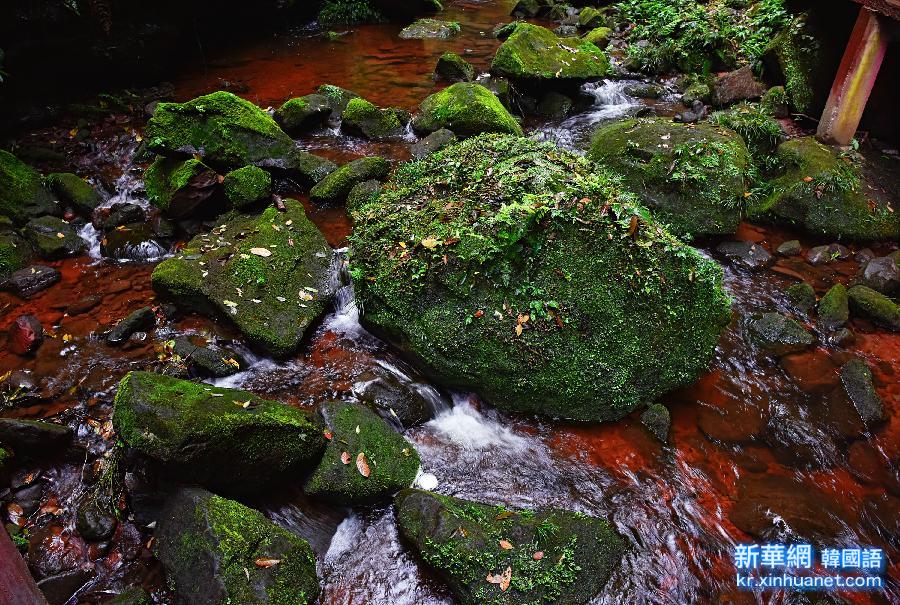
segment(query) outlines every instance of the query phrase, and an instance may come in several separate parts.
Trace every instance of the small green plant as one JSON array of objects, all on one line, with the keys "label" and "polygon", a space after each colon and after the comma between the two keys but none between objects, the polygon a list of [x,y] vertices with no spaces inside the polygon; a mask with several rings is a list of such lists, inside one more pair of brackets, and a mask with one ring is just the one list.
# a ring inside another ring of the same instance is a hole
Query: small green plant
[{"label": "small green plant", "polygon": [[318,16],[318,20],[321,25],[346,24],[353,24],[373,22],[381,20],[381,16],[371,5],[368,0],[326,0]]}]

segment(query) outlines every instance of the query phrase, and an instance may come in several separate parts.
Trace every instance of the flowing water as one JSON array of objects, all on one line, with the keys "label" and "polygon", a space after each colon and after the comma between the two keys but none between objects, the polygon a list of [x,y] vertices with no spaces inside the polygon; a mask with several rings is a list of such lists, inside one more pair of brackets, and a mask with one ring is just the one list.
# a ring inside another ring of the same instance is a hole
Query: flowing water
[{"label": "flowing water", "polygon": [[[340,287],[333,308],[297,356],[279,363],[244,348],[233,328],[191,314],[117,350],[103,343],[102,333],[134,308],[156,302],[148,281],[154,264],[101,259],[97,230],[86,224],[79,233],[93,244],[89,255],[52,264],[61,270],[62,282],[26,302],[0,293],[1,329],[22,313],[33,313],[52,333],[34,358],[24,359],[0,351],[0,373],[12,372],[3,385],[7,417],[55,418],[75,428],[85,459],[54,461],[16,472],[6,501],[22,503],[39,487],[37,499],[18,516],[7,507],[4,519],[31,528],[28,562],[39,577],[79,567],[94,570],[73,602],[95,603],[136,582],[152,590],[159,603],[170,603],[159,568],[148,552],[151,530],[132,519],[122,523],[109,543],[87,545],[74,530],[74,512],[82,492],[82,479],[114,445],[108,417],[116,383],[128,370],[151,367],[163,341],[184,333],[236,347],[251,367],[216,384],[244,388],[292,405],[309,406],[328,398],[356,399],[374,375],[419,394],[430,404],[434,419],[407,432],[423,458],[418,485],[456,496],[522,507],[558,506],[610,519],[629,546],[597,604],[802,603],[798,594],[740,592],[734,587],[732,549],[739,541],[791,541],[802,535],[831,547],[870,545],[888,549],[887,589],[879,593],[843,593],[845,603],[900,603],[900,465],[900,336],[854,320],[855,342],[840,346],[828,344],[775,361],[757,350],[744,334],[742,318],[757,311],[791,311],[784,290],[801,277],[822,293],[836,281],[847,283],[859,267],[853,259],[813,268],[801,258],[780,258],[773,269],[753,274],[725,263],[726,287],[734,299],[735,320],[722,338],[708,375],[663,399],[672,412],[671,443],[663,446],[646,433],[636,414],[610,425],[578,425],[508,416],[482,404],[475,393],[444,392],[360,325],[350,285]],[[400,41],[397,24],[355,27],[333,43],[305,28],[233,50],[175,77],[176,96],[184,99],[226,86],[265,107],[307,92],[326,82],[344,86],[378,103],[412,109],[435,88],[430,72],[440,53],[456,50],[485,72],[498,42],[485,33],[507,18],[512,2],[450,1],[445,18],[462,22],[462,35],[450,41]],[[392,507],[340,511],[308,501],[296,487],[258,495],[250,502],[280,525],[309,539],[317,553],[323,585],[322,605],[425,605],[454,603],[445,586],[424,568],[400,541]],[[140,124],[114,119],[92,132],[93,143],[74,149],[73,165],[110,191],[104,209],[125,201],[146,207],[135,150]],[[563,122],[532,125],[531,135],[583,152],[597,124],[631,115],[649,105],[624,93],[625,82],[604,81],[584,87],[591,104]],[[864,357],[872,368],[889,421],[869,433],[840,389],[837,368],[855,354]],[[372,152],[407,160],[409,142],[372,144],[325,129],[299,141],[303,147],[342,161]],[[340,255],[352,225],[342,208],[316,209],[305,201],[309,215]],[[737,236],[773,248],[799,234],[744,225]],[[66,139],[63,126],[25,136],[25,140]],[[652,105],[664,114],[674,107],[666,98]],[[804,247],[826,243],[800,236]],[[93,306],[72,303],[97,296]],[[711,252],[717,241],[698,244]]]}]

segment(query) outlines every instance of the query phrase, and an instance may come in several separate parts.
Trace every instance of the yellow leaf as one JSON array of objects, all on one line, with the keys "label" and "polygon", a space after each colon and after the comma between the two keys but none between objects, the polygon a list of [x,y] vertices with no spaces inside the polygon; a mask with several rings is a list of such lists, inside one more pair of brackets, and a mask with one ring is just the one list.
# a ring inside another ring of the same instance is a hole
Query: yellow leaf
[{"label": "yellow leaf", "polygon": [[512,550],[513,546],[509,541],[505,540],[500,540],[499,543],[500,547],[505,550]]},{"label": "yellow leaf", "polygon": [[265,248],[259,247],[254,247],[249,250],[250,253],[261,257],[268,257],[272,255],[271,251]]},{"label": "yellow leaf", "polygon": [[421,243],[423,247],[430,250],[435,248],[442,243],[434,238],[424,238]]}]

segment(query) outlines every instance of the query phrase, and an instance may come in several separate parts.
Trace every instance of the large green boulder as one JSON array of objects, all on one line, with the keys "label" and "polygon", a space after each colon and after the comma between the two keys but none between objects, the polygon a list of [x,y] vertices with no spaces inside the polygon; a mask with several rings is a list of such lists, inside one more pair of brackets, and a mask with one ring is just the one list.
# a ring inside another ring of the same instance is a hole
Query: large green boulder
[{"label": "large green boulder", "polygon": [[886,203],[879,203],[866,193],[861,170],[849,159],[811,137],[804,137],[783,142],[777,149],[777,156],[784,169],[784,174],[768,183],[769,195],[747,210],[750,216],[798,226],[812,233],[857,240],[900,239],[900,213],[892,211]]},{"label": "large green boulder", "polygon": [[145,191],[150,202],[171,218],[179,219],[187,217],[197,211],[202,211],[204,203],[214,194],[218,185],[218,177],[216,172],[197,159],[191,158],[185,160],[158,156],[144,173]]},{"label": "large green boulder", "polygon": [[638,193],[656,218],[669,225],[672,232],[680,236],[732,234],[740,224],[745,188],[745,177],[749,164],[748,151],[740,136],[728,129],[704,123],[689,125],[676,123],[666,118],[647,118],[618,121],[600,128],[594,136],[588,157],[622,175],[627,186]]},{"label": "large green boulder", "polygon": [[317,462],[325,444],[321,429],[311,419],[307,412],[239,390],[220,388],[148,372],[130,372],[119,384],[114,404],[113,425],[120,440],[140,454],[161,465],[181,481],[192,482],[231,493],[247,493],[274,481],[292,477],[313,467]]},{"label": "large green boulder", "polygon": [[356,230],[352,238],[351,270],[364,325],[396,345],[450,387],[476,391],[502,409],[588,421],[614,420],[678,386],[691,383],[707,367],[720,333],[730,318],[729,300],[722,288],[722,269],[663,230],[622,186],[618,178],[583,158],[549,144],[505,135],[480,135],[399,168],[378,197],[354,211]]},{"label": "large green boulder", "polygon": [[0,216],[6,216],[19,226],[32,218],[50,214],[60,214],[60,210],[49,191],[44,187],[41,176],[38,172],[8,152],[0,150]]},{"label": "large green boulder", "polygon": [[233,208],[243,209],[270,199],[272,192],[272,177],[268,172],[256,166],[249,165],[232,171],[225,175],[222,184],[225,195]]},{"label": "large green boulder", "polygon": [[373,504],[411,486],[417,474],[420,464],[419,456],[413,445],[373,411],[359,404],[342,402],[333,402],[321,405],[319,411],[332,435],[321,462],[305,484],[304,491],[309,495],[345,505]]},{"label": "large green boulder", "polygon": [[315,128],[323,126],[332,113],[331,101],[324,94],[311,94],[305,96],[291,99],[284,103],[275,113],[275,119],[288,134],[295,135],[302,134]]},{"label": "large green boulder", "polygon": [[76,228],[62,219],[55,216],[45,216],[32,219],[24,226],[23,233],[30,243],[36,255],[45,260],[56,260],[76,256],[86,249],[86,242],[79,236]]},{"label": "large green boulder", "polygon": [[519,124],[493,93],[479,84],[460,82],[428,97],[421,104],[418,113],[413,120],[412,125],[415,131],[421,134],[428,134],[445,128],[460,136],[465,137],[483,133],[503,133],[521,136],[523,132]]},{"label": "large green boulder", "polygon": [[543,81],[548,80],[584,80],[603,77],[608,74],[610,67],[609,59],[602,50],[589,41],[576,39],[562,39],[548,29],[528,23],[522,23],[517,26],[512,34],[498,49],[491,66],[492,73],[514,79]]},{"label": "large green boulder", "polygon": [[527,603],[554,603],[570,605],[587,605],[600,593],[624,553],[624,542],[605,520],[559,509],[533,510],[514,510],[417,490],[405,490],[396,497],[398,523],[403,538],[410,543],[426,563],[443,577],[462,605],[515,605]]},{"label": "large green boulder", "polygon": [[169,498],[161,513],[156,531],[156,554],[165,567],[168,582],[176,597],[176,602],[186,605],[308,605],[317,601],[320,590],[314,553],[307,541],[279,527],[257,511],[199,488],[181,488]]},{"label": "large green boulder", "polygon": [[334,288],[332,251],[318,229],[307,219],[302,204],[295,200],[284,200],[285,212],[271,206],[256,216],[226,215],[210,234],[196,236],[175,256],[160,263],[152,274],[153,289],[161,296],[199,312],[229,318],[252,345],[279,357],[287,356],[296,351],[307,329],[324,311],[330,303]]},{"label": "large green boulder", "polygon": [[45,182],[63,203],[70,205],[83,214],[90,216],[103,200],[93,187],[80,177],[71,173],[53,173],[46,176]]},{"label": "large green boulder", "polygon": [[374,156],[357,159],[348,163],[329,175],[313,187],[310,192],[310,200],[316,203],[325,204],[338,202],[346,199],[352,189],[358,184],[370,180],[380,180],[386,178],[390,170],[390,163],[382,157]]},{"label": "large green boulder", "polygon": [[341,129],[350,134],[373,140],[380,141],[399,138],[403,135],[405,126],[401,118],[401,113],[392,108],[380,108],[362,98],[353,98],[348,103],[342,115]]},{"label": "large green boulder", "polygon": [[13,233],[0,233],[0,281],[4,281],[10,275],[26,266],[30,260],[32,253],[30,245],[26,240]]}]

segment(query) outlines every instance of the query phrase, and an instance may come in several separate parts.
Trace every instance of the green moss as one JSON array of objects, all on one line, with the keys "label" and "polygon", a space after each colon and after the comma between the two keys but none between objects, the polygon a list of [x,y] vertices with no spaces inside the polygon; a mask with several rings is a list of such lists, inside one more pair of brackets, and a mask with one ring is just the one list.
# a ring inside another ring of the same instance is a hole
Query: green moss
[{"label": "green moss", "polygon": [[900,332],[900,306],[884,295],[866,286],[856,285],[847,290],[850,306],[853,312],[893,331]]},{"label": "green moss", "polygon": [[272,177],[267,171],[255,166],[246,166],[228,173],[225,177],[222,184],[226,196],[234,208],[243,209],[270,198],[272,191]]},{"label": "green moss", "polygon": [[831,331],[843,326],[849,320],[849,313],[847,289],[843,284],[838,283],[831,288],[822,298],[818,304],[818,310],[819,322],[824,329]]},{"label": "green moss", "polygon": [[45,216],[29,220],[22,232],[28,240],[36,255],[45,260],[57,260],[78,255],[85,250],[86,244],[72,225],[55,216]]},{"label": "green moss", "polygon": [[312,94],[291,99],[284,103],[275,113],[275,118],[285,131],[294,135],[301,134],[316,127],[322,126],[332,113],[332,102],[330,98],[322,94]]},{"label": "green moss", "polygon": [[678,124],[664,118],[622,120],[601,128],[595,134],[588,157],[623,175],[625,183],[639,194],[657,219],[668,224],[671,232],[681,236],[734,233],[740,222],[745,189],[745,177],[749,168],[749,156],[746,146],[737,134],[727,129],[706,124],[688,125]]},{"label": "green moss", "polygon": [[348,163],[329,175],[310,190],[310,199],[317,203],[334,203],[345,199],[356,184],[370,180],[379,180],[385,178],[390,170],[390,164],[386,159],[376,156],[357,159]]},{"label": "green moss", "polygon": [[20,226],[31,218],[46,214],[53,214],[59,212],[48,191],[44,189],[41,177],[39,173],[8,152],[0,150],[0,215],[7,217]]},{"label": "green moss", "polygon": [[770,312],[749,318],[747,326],[750,335],[754,342],[762,349],[776,356],[780,356],[805,350],[816,343],[816,337],[796,320],[775,312]]},{"label": "green moss", "polygon": [[599,10],[591,6],[587,6],[582,9],[578,15],[578,25],[580,28],[589,29],[598,28],[605,20],[604,14]]},{"label": "green moss", "polygon": [[29,244],[23,239],[12,233],[0,233],[0,281],[5,279],[14,272],[26,266],[30,261],[32,252]]},{"label": "green moss", "polygon": [[195,178],[212,173],[211,169],[202,162],[193,158],[185,160],[167,158],[162,156],[157,156],[153,163],[147,168],[143,176],[145,189],[149,201],[155,206],[164,211],[168,211],[177,195],[188,187]]},{"label": "green moss", "polygon": [[602,51],[589,41],[562,39],[548,29],[528,23],[522,23],[498,49],[491,66],[492,73],[509,78],[531,80],[580,80],[603,77],[608,73],[610,66],[608,58]]},{"label": "green moss", "polygon": [[468,82],[474,80],[475,76],[475,71],[474,67],[459,55],[451,52],[446,52],[439,59],[435,69],[435,76],[441,79],[452,82],[463,81]]},{"label": "green moss", "polygon": [[358,97],[350,100],[342,115],[342,129],[354,134],[360,135],[373,140],[383,140],[400,137],[403,132],[403,126],[396,110],[390,108],[382,109],[363,99]]},{"label": "green moss", "polygon": [[594,45],[600,49],[605,49],[609,44],[612,33],[611,29],[607,27],[597,27],[585,34],[582,39]]},{"label": "green moss", "polygon": [[231,492],[247,492],[272,481],[309,468],[317,461],[324,444],[321,432],[305,412],[274,401],[265,400],[245,391],[220,388],[146,372],[130,372],[119,384],[114,405],[113,425],[120,439],[131,448],[178,474],[179,478]]},{"label": "green moss", "polygon": [[429,133],[446,128],[461,136],[469,136],[486,132],[503,133],[522,136],[523,132],[520,125],[495,96],[486,88],[478,84],[460,82],[430,96],[423,101],[413,122],[413,128],[419,133]]},{"label": "green moss", "polygon": [[767,161],[778,145],[784,138],[784,134],[779,123],[774,119],[769,111],[762,104],[748,103],[739,103],[726,110],[713,113],[709,120],[714,123],[736,132],[742,137],[749,151],[754,165],[761,169],[769,168]]},{"label": "green moss", "polygon": [[349,90],[330,84],[322,84],[316,91],[326,98],[332,110],[332,115],[337,116],[341,116],[345,110],[350,101],[355,98],[359,98],[358,94]]},{"label": "green moss", "polygon": [[661,443],[667,443],[671,423],[671,418],[669,410],[662,404],[657,403],[649,406],[641,415],[641,422]]},{"label": "green moss", "polygon": [[416,21],[401,31],[399,37],[405,39],[448,39],[456,36],[460,33],[461,28],[459,23],[428,18],[423,18]]},{"label": "green moss", "polygon": [[[511,136],[480,135],[399,168],[377,199],[354,212],[351,266],[364,324],[404,349],[451,387],[475,390],[500,408],[585,420],[613,420],[679,385],[689,383],[706,367],[721,330],[730,319],[729,302],[721,286],[721,269],[661,229],[622,187],[615,175],[554,146]],[[666,356],[648,354],[656,349],[669,351]]]},{"label": "green moss", "polygon": [[346,205],[348,211],[353,211],[377,199],[382,187],[382,183],[375,180],[370,180],[356,184],[347,196]]},{"label": "green moss", "polygon": [[820,60],[821,50],[821,41],[808,25],[808,18],[805,14],[796,17],[773,39],[766,49],[764,59],[768,70],[778,72],[784,82],[784,88],[791,103],[799,113],[813,113],[818,104],[815,92],[820,84],[825,82],[823,72],[828,70]]},{"label": "green moss", "polygon": [[[374,412],[358,404],[336,402],[324,404],[321,411],[333,434],[321,462],[305,484],[304,491],[309,495],[346,505],[371,504],[388,497],[412,484],[420,467],[420,458],[414,447]],[[371,472],[368,477],[362,476],[357,467],[357,458],[362,452]],[[345,465],[341,458],[346,451],[350,463]]]},{"label": "green moss", "polygon": [[817,301],[815,291],[809,283],[805,282],[799,282],[787,288],[786,293],[790,301],[800,309],[806,312],[810,311],[816,307]]},{"label": "green moss", "polygon": [[[287,356],[297,350],[307,329],[330,304],[334,288],[331,249],[317,228],[308,220],[300,201],[284,200],[285,212],[271,206],[257,216],[226,215],[210,234],[196,236],[175,256],[160,263],[152,274],[153,289],[162,296],[200,312],[230,319],[252,344],[280,357]],[[261,256],[251,251],[257,247],[270,252],[271,256]]]},{"label": "green moss", "polygon": [[370,0],[326,0],[318,14],[318,22],[324,26],[368,23],[380,21],[382,17],[372,5]]},{"label": "green moss", "polygon": [[71,205],[77,210],[90,216],[101,202],[101,198],[94,189],[82,178],[70,173],[53,173],[46,176],[46,182],[58,197],[64,202]]},{"label": "green moss", "polygon": [[709,103],[712,96],[712,87],[705,79],[693,79],[689,85],[685,88],[681,99],[683,104],[688,107],[692,106],[695,101],[701,101],[705,103]]}]

